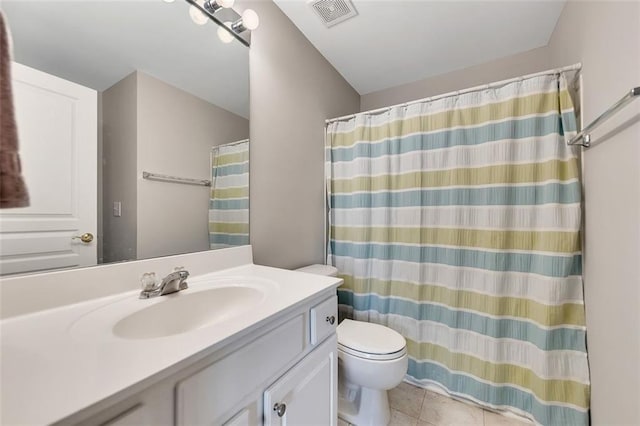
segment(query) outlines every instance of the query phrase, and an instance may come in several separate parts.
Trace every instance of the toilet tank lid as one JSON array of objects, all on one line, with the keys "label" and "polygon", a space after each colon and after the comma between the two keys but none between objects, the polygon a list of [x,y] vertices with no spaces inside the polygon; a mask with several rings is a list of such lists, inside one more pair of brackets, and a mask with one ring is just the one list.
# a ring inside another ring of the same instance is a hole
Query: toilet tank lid
[{"label": "toilet tank lid", "polygon": [[297,271],[309,273],[318,275],[331,276],[337,276],[338,271],[335,267],[328,265],[318,264],[314,264],[297,269]]},{"label": "toilet tank lid", "polygon": [[337,328],[337,338],[339,344],[360,352],[371,354],[388,354],[400,351],[406,347],[406,341],[404,337],[393,329],[377,324],[360,321],[356,321],[344,319]]}]

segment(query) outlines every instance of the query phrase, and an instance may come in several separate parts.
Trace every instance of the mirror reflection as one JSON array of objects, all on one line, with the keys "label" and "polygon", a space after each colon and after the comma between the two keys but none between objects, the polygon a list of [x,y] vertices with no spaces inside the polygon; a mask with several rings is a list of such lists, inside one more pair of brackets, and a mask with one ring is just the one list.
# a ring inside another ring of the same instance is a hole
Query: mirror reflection
[{"label": "mirror reflection", "polygon": [[248,48],[234,38],[220,37],[216,23],[194,18],[187,1],[168,3],[161,1],[43,1],[3,0],[2,5],[13,37],[13,86],[23,171],[31,201],[30,207],[0,210],[1,274],[13,274],[146,258],[248,244],[249,221],[249,125]]}]

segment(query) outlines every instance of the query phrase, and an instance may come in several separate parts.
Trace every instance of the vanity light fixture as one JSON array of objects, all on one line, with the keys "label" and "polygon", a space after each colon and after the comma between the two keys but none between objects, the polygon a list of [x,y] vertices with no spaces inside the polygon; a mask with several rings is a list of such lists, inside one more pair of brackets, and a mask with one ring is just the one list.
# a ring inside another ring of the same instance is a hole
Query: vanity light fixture
[{"label": "vanity light fixture", "polygon": [[216,13],[219,9],[224,8],[230,8],[234,5],[234,0],[205,0],[203,5],[205,9],[211,13]]},{"label": "vanity light fixture", "polygon": [[218,36],[224,43],[228,43],[234,38],[249,47],[251,43],[251,31],[256,29],[259,24],[259,18],[257,13],[251,9],[246,9],[241,15],[233,9],[234,0],[184,0],[191,5],[189,13],[193,22],[199,25],[204,25],[210,18],[220,26],[217,32]]}]

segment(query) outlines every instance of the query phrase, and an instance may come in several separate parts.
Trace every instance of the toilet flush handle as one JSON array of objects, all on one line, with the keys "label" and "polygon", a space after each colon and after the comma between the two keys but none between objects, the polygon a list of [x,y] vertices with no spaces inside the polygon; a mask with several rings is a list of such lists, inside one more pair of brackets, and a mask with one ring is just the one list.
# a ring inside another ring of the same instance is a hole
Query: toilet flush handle
[{"label": "toilet flush handle", "polygon": [[276,403],[273,408],[273,409],[279,417],[283,417],[286,411],[286,404],[282,403]]},{"label": "toilet flush handle", "polygon": [[326,322],[327,322],[331,325],[333,325],[335,322],[335,316],[331,315],[333,316],[327,316],[326,318]]}]

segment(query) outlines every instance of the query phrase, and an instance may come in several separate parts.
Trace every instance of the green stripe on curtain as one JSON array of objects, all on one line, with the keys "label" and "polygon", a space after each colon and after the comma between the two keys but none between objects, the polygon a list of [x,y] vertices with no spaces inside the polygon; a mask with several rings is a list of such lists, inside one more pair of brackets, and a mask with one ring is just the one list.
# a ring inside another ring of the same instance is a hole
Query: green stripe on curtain
[{"label": "green stripe on curtain", "polygon": [[551,425],[588,424],[590,384],[585,339],[586,333],[582,287],[580,163],[575,149],[565,144],[578,128],[565,74],[534,77],[500,87],[402,107],[394,107],[380,115],[361,115],[327,125],[327,185],[329,209],[329,262],[337,267],[344,282],[339,291],[339,304],[348,306],[355,319],[380,323],[397,330],[407,338],[410,359],[408,377],[411,382],[425,386],[434,384],[457,396],[466,397],[486,406],[526,414],[538,423]]},{"label": "green stripe on curtain", "polygon": [[451,170],[413,172],[393,175],[373,176],[361,176],[350,179],[337,179],[333,181],[333,193],[349,193],[354,192],[411,189],[422,185],[430,187],[461,186],[472,186],[498,184],[513,184],[539,182],[543,182],[551,180],[564,181],[579,178],[579,173],[574,160],[564,161],[551,160],[547,162],[517,165],[501,165],[473,168],[459,168]]},{"label": "green stripe on curtain", "polygon": [[423,283],[415,283],[392,280],[386,280],[355,278],[348,276],[343,276],[345,282],[341,289],[342,291],[349,290],[358,294],[374,293],[379,294],[391,294],[395,297],[406,299],[410,302],[416,301],[426,301],[447,306],[453,309],[462,309],[496,317],[501,315],[526,319],[546,327],[556,326],[566,324],[581,326],[585,324],[584,305],[576,303],[565,303],[557,305],[548,305],[529,299],[503,296],[499,294],[489,295],[462,289],[449,289],[445,287]]},{"label": "green stripe on curtain", "polygon": [[247,159],[246,156],[246,152],[233,152],[235,153],[224,154],[220,154],[217,159],[217,165],[218,167],[236,164],[245,164]]},{"label": "green stripe on curtain", "polygon": [[242,187],[222,188],[215,188],[211,190],[211,199],[238,199],[247,198],[249,194],[249,188],[246,186],[240,186]]},{"label": "green stripe on curtain", "polygon": [[211,161],[212,185],[209,206],[209,236],[210,248],[221,248],[249,244],[249,140],[215,147],[211,151]]},{"label": "green stripe on curtain", "polygon": [[210,233],[215,233],[215,232],[231,234],[248,234],[249,230],[249,223],[235,223],[225,222],[221,223],[215,222],[209,222],[209,229]]}]

